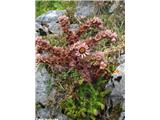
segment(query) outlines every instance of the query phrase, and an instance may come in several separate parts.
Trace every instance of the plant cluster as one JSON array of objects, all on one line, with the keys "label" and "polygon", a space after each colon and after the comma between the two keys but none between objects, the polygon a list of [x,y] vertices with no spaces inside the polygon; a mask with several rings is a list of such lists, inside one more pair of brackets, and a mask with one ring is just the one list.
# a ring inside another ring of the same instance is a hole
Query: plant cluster
[{"label": "plant cluster", "polygon": [[[56,85],[60,92],[66,93],[63,99],[59,100],[59,104],[62,112],[71,118],[76,119],[83,119],[90,120],[90,119],[94,120],[100,115],[100,111],[103,111],[105,108],[105,98],[111,91],[110,89],[106,89],[105,86],[109,79],[111,74],[114,70],[114,65],[111,64],[108,58],[108,62],[106,59],[111,54],[122,48],[118,46],[118,49],[110,48],[104,51],[95,51],[94,47],[96,46],[98,42],[104,39],[108,42],[114,44],[117,40],[117,34],[108,29],[104,27],[102,20],[97,17],[90,19],[86,20],[83,24],[80,25],[79,29],[72,31],[69,29],[70,23],[69,18],[65,16],[59,17],[59,22],[65,34],[66,43],[61,46],[54,46],[50,41],[46,40],[41,37],[36,37],[36,63],[46,63],[48,67],[55,70],[60,75],[55,75],[61,79],[61,81],[57,81],[57,85]],[[95,33],[97,35],[82,39],[81,37],[86,31],[91,28],[98,28],[99,32]]]},{"label": "plant cluster", "polygon": [[[48,97],[48,104],[45,106],[40,103],[36,103],[36,110],[46,107],[53,110],[51,115],[53,119],[56,115],[55,110],[60,111],[69,117],[69,119],[78,120],[93,120],[97,119],[114,120],[118,119],[122,109],[120,104],[113,106],[107,98],[106,100],[107,95],[111,92],[111,88],[104,88],[110,78],[115,68],[118,64],[116,59],[120,54],[124,53],[124,14],[123,16],[124,9],[122,9],[121,4],[123,5],[123,1],[119,1],[120,5],[116,9],[113,14],[109,14],[109,9],[114,3],[114,1],[107,2],[105,1],[98,2],[94,2],[98,9],[95,12],[94,16],[98,16],[99,17],[78,19],[74,16],[75,10],[75,1],[66,2],[62,1],[36,1],[36,16],[38,16],[45,12],[49,10],[61,10],[66,9],[67,13],[66,16],[62,16],[58,19],[64,33],[62,36],[56,36],[53,34],[49,34],[46,36],[36,38],[36,61],[38,65],[45,66],[48,71],[54,78],[54,84],[50,81],[46,83],[47,85],[47,93],[50,94],[53,89],[57,89],[54,98],[52,95]],[[68,28],[74,23],[80,24],[79,29],[72,31]],[[103,26],[107,25],[108,30]]]},{"label": "plant cluster", "polygon": [[105,89],[101,89],[101,87],[104,88],[104,86],[107,81],[102,79],[97,80],[96,83],[97,84],[81,84],[75,91],[74,95],[67,96],[64,100],[62,100],[61,104],[61,108],[65,114],[71,118],[78,120],[91,120],[89,119],[95,120],[97,115],[98,115],[101,113],[98,111],[103,110],[104,110],[105,106],[105,96],[111,92],[110,89],[104,90]]},{"label": "plant cluster", "polygon": [[[92,49],[92,47],[96,45],[96,43],[100,41],[104,38],[106,38],[112,42],[115,42],[117,39],[117,34],[107,29],[103,26],[103,22],[97,16],[92,19],[87,20],[84,24],[80,25],[79,29],[75,31],[73,31],[69,30],[69,27],[70,23],[69,18],[65,16],[61,16],[60,18],[59,16],[59,22],[66,36],[67,46],[63,47],[52,46],[47,40],[43,40],[42,37],[37,37],[36,40],[36,62],[38,63],[43,62],[41,63],[46,63],[55,69],[57,68],[57,70],[63,68],[68,70],[75,69],[83,78],[85,82],[93,82],[91,81],[96,80],[100,77],[103,76],[108,77],[108,72],[104,69],[106,68],[108,63],[105,59],[105,53],[101,51],[96,51],[95,53]],[[80,39],[80,37],[86,30],[90,28],[91,27],[96,27],[101,30],[95,36],[87,38],[83,40]]]}]

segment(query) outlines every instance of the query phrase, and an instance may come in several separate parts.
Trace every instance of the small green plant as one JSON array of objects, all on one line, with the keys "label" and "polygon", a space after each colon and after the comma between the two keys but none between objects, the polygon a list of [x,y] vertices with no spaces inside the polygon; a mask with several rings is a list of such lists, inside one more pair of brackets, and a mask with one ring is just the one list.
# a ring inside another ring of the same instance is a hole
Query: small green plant
[{"label": "small green plant", "polygon": [[105,106],[105,101],[104,101],[105,96],[111,92],[111,90],[107,89],[108,90],[104,90],[104,83],[108,82],[105,80],[99,79],[101,80],[97,80],[95,84],[86,84],[84,83],[79,86],[72,95],[68,96],[63,100],[62,100],[60,105],[62,110],[65,114],[71,118],[79,120],[81,119],[90,120],[90,119],[95,120],[97,115],[99,114],[101,110],[104,110]]}]

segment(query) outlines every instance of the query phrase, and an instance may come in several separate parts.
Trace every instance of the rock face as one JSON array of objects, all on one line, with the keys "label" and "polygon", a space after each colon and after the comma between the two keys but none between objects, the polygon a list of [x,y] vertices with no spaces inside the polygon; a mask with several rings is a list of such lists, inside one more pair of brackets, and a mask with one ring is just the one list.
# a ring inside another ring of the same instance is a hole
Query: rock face
[{"label": "rock face", "polygon": [[50,117],[50,110],[45,108],[43,109],[39,109],[36,113],[36,118],[45,119],[51,118]]},{"label": "rock face", "polygon": [[68,120],[67,116],[66,116],[60,112],[59,111],[57,112],[56,110],[49,108],[43,108],[39,109],[36,113],[36,116],[37,120],[40,119],[49,119],[62,120]]},{"label": "rock face", "polygon": [[75,16],[79,17],[82,16],[86,16],[84,17],[92,15],[94,13],[95,7],[95,3],[94,5],[93,1],[78,1],[77,4]]},{"label": "rock face", "polygon": [[57,109],[53,109],[53,106],[48,106],[49,101],[52,101],[53,102],[55,97],[56,91],[53,86],[51,91],[48,91],[48,89],[49,85],[54,84],[54,80],[52,76],[50,75],[45,67],[45,66],[40,67],[40,66],[36,68],[36,103],[41,105],[42,106],[38,109],[36,109],[36,118],[39,119],[37,118],[46,119],[53,118],[54,116],[54,119],[63,120],[67,120],[67,117],[61,113],[62,112],[55,110]]},{"label": "rock face", "polygon": [[[47,13],[43,14],[40,16],[36,18],[36,27],[35,25],[36,32],[36,36],[41,35],[46,35],[50,33],[52,33],[58,35],[62,35],[63,32],[58,21],[58,17],[66,14],[66,11],[64,10],[53,10],[49,11]],[[78,27],[78,25],[76,24],[71,24],[70,26],[70,30],[76,30]]]},{"label": "rock face", "polygon": [[49,74],[45,67],[40,68],[42,69],[38,68],[36,70],[36,102],[39,103],[43,104],[44,106],[46,104],[48,95],[47,90],[47,83],[48,81],[53,79]]},{"label": "rock face", "polygon": [[[125,110],[125,70],[124,72],[125,64],[125,55],[122,55],[118,60],[118,61],[120,64],[116,69],[116,73],[113,74],[113,77],[106,86],[106,88],[112,88],[112,91],[108,98],[112,103],[113,105],[114,106],[119,103],[122,105],[122,109]],[[125,116],[125,112],[122,112],[119,118],[119,120],[124,120]]]},{"label": "rock face", "polygon": [[113,81],[114,87],[111,94],[113,96],[119,96],[124,98],[125,90],[125,82],[124,77],[125,79],[124,70],[125,64],[123,64],[125,63],[121,64],[117,67],[116,71],[119,71],[119,73],[113,74]]},{"label": "rock face", "polygon": [[64,115],[64,114],[60,114],[55,118],[58,120],[68,120],[67,116]]},{"label": "rock face", "polygon": [[36,18],[36,29],[37,35],[45,35],[49,33],[49,32],[57,34],[61,34],[62,32],[62,31],[58,22],[58,17],[65,14],[67,12],[64,10],[53,10],[49,11],[47,13],[43,14],[40,16]]},{"label": "rock face", "polygon": [[121,55],[118,59],[118,63],[121,64],[123,64],[125,61],[125,55]]},{"label": "rock face", "polygon": [[109,13],[110,14],[114,13],[115,10],[121,6],[121,3],[125,3],[125,0],[115,0],[117,1],[112,1],[108,2],[107,6],[106,3],[108,1],[77,1],[77,4],[75,16],[81,18],[89,16],[96,14],[97,11],[100,15],[103,10],[105,13]]},{"label": "rock face", "polygon": [[50,11],[46,12],[48,13],[43,14],[40,16],[36,18],[36,22],[40,23],[41,24],[49,23],[54,22],[56,23],[58,21],[58,17],[65,14],[67,12],[64,10],[52,10]]}]

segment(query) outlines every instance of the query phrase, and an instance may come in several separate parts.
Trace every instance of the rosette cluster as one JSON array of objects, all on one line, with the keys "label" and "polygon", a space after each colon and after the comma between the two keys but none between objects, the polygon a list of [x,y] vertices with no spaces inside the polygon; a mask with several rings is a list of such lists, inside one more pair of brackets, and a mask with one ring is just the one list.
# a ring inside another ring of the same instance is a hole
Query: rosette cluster
[{"label": "rosette cluster", "polygon": [[[97,16],[92,19],[87,20],[84,24],[80,25],[79,29],[74,31],[69,30],[70,23],[69,18],[65,16],[61,16],[60,18],[59,16],[59,22],[63,30],[66,35],[66,39],[68,43],[66,47],[61,47],[53,46],[46,40],[42,39],[42,37],[37,37],[36,40],[36,62],[39,63],[41,62],[46,63],[50,66],[54,68],[58,66],[69,70],[70,69],[75,69],[79,72],[86,82],[90,82],[94,79],[96,79],[100,76],[108,74],[105,69],[107,66],[107,62],[105,59],[104,53],[100,51],[93,52],[91,49],[98,42],[104,38],[106,38],[112,42],[115,42],[117,39],[117,34],[107,29],[103,26],[103,22]],[[96,27],[101,30],[95,36],[87,38],[83,40],[80,39],[80,36],[88,29],[93,26]]]}]

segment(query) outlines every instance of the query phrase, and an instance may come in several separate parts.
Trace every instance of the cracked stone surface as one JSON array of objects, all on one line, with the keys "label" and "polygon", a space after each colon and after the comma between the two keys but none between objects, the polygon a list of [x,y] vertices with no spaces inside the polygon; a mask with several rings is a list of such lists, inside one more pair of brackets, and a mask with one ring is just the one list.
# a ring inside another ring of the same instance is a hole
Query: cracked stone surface
[{"label": "cracked stone surface", "polygon": [[[117,72],[114,74],[113,75],[112,80],[110,80],[106,86],[106,88],[112,88],[112,91],[110,95],[109,94],[109,98],[112,102],[113,106],[114,106],[119,103],[121,103],[123,111],[124,109],[125,111],[125,55],[121,55],[118,60],[118,61],[120,64],[116,69]],[[125,112],[122,112],[119,118],[119,120],[124,120],[125,118]]]},{"label": "cracked stone surface", "polygon": [[36,118],[45,119],[50,118],[50,110],[46,108],[42,109],[39,109],[36,113]]},{"label": "cracked stone surface", "polygon": [[95,5],[93,2],[94,1],[78,1],[77,4],[75,16],[80,17],[81,16],[85,16],[86,17],[92,15],[94,13]]},{"label": "cracked stone surface", "polygon": [[48,12],[43,14],[40,16],[36,18],[36,31],[38,35],[45,35],[49,34],[49,32],[56,34],[62,34],[62,31],[58,22],[58,17],[65,14],[67,12],[64,10],[50,10],[52,11],[48,11]]},{"label": "cracked stone surface", "polygon": [[[36,32],[36,36],[42,35],[46,35],[52,33],[56,35],[62,35],[63,32],[58,21],[58,17],[64,15],[65,15],[66,11],[64,10],[52,10],[50,11],[49,11],[36,18],[36,27],[35,25]],[[79,27],[78,24],[71,24],[70,26],[70,30],[75,30]]]},{"label": "cracked stone surface", "polygon": [[43,107],[38,109],[37,111],[36,109],[36,118],[39,119],[37,118],[46,119],[53,118],[54,115],[54,119],[63,120],[67,120],[67,116],[66,116],[59,111],[58,112],[55,108],[55,111],[52,107],[54,106],[47,106],[47,105],[49,101],[53,101],[54,103],[54,97],[56,93],[56,91],[53,86],[52,90],[51,90],[49,94],[48,92],[48,88],[47,90],[48,84],[47,86],[47,81],[52,80],[53,83],[54,81],[54,80],[51,75],[50,75],[44,65],[43,67],[37,66],[36,69],[36,103],[39,103],[43,105]]},{"label": "cracked stone surface", "polygon": [[35,77],[36,81],[36,102],[40,103],[44,105],[46,104],[48,95],[47,92],[47,83],[46,85],[47,81],[52,80],[52,79],[45,67],[40,68],[42,69],[38,68],[36,68],[36,79]]}]

